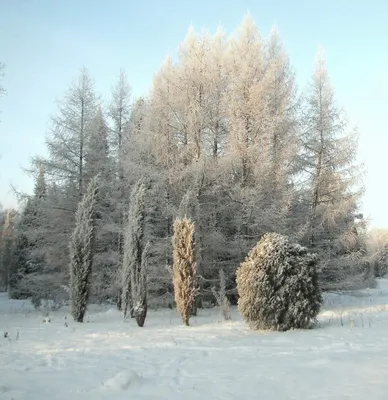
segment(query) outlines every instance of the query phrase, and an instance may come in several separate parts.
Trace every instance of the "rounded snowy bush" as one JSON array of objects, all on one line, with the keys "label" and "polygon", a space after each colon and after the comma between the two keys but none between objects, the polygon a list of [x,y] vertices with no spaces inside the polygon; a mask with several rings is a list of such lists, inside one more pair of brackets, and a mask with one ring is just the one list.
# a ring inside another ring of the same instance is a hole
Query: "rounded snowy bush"
[{"label": "rounded snowy bush", "polygon": [[315,255],[308,253],[307,249],[297,244],[290,243],[287,237],[276,233],[267,233],[250,252],[244,262],[238,267],[236,280],[239,295],[238,306],[239,310],[248,324],[253,329],[265,329],[283,331],[295,328],[309,328],[313,319],[317,316],[322,302],[322,298],[318,284],[318,277],[316,267],[317,261]]}]

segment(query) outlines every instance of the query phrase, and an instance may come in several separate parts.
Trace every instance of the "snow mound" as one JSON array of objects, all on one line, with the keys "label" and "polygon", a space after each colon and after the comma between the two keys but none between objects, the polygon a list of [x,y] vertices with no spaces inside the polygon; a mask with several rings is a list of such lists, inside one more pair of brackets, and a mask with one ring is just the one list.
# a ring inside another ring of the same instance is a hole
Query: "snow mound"
[{"label": "snow mound", "polygon": [[127,390],[128,388],[142,383],[144,379],[135,372],[133,371],[120,371],[110,378],[105,381],[102,386],[102,390]]}]

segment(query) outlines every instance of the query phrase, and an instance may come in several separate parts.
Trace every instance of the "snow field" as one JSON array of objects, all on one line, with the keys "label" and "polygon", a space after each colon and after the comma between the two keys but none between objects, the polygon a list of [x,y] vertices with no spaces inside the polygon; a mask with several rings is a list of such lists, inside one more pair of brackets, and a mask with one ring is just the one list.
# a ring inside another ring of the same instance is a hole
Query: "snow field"
[{"label": "snow field", "polygon": [[240,317],[236,308],[232,308],[232,321],[221,321],[219,309],[199,310],[199,316],[191,318],[191,327],[183,326],[175,310],[150,311],[144,328],[138,328],[134,320],[123,322],[119,312],[113,308],[91,305],[83,324],[74,323],[65,307],[49,314],[51,322],[46,322],[46,311],[36,311],[28,301],[9,300],[5,294],[0,294],[0,400],[35,400],[164,399],[174,400],[187,399],[255,399],[272,400],[353,399],[388,400],[388,280],[380,280],[377,288],[345,294],[326,294],[324,306],[319,316],[319,327],[314,330],[279,332],[251,332]]}]

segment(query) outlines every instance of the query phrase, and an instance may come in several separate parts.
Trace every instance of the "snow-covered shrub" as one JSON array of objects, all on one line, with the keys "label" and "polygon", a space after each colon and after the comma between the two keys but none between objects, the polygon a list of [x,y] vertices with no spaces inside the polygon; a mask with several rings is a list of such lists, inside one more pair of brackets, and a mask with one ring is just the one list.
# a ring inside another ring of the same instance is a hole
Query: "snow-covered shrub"
[{"label": "snow-covered shrub", "polygon": [[82,322],[85,314],[89,295],[90,277],[92,267],[94,251],[95,212],[98,190],[98,178],[96,175],[91,181],[83,198],[79,203],[76,215],[76,225],[70,241],[70,305],[71,313],[75,321]]},{"label": "snow-covered shrub", "polygon": [[194,251],[194,224],[187,218],[176,219],[174,223],[173,250],[173,279],[175,298],[178,311],[180,314],[185,325],[189,325],[190,314],[195,300],[195,288],[196,266]]},{"label": "snow-covered shrub", "polygon": [[239,295],[238,306],[239,310],[252,329],[266,329],[283,331],[295,328],[306,328],[310,327],[312,320],[317,316],[322,302],[322,298],[318,283],[318,276],[316,268],[317,261],[315,255],[308,253],[307,249],[297,244],[290,243],[287,237],[276,233],[267,233],[250,252],[244,262],[239,266],[236,276],[237,287]]}]

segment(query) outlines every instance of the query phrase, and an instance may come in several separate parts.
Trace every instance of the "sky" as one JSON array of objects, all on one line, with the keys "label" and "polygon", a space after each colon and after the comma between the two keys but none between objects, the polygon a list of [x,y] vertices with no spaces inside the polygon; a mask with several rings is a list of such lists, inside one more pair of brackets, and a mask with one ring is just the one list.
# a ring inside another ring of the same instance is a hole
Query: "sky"
[{"label": "sky", "polygon": [[184,38],[190,25],[199,30],[205,28],[213,33],[220,24],[229,35],[238,27],[247,11],[251,14],[263,36],[267,35],[273,25],[277,26],[295,70],[299,89],[303,91],[311,75],[315,56],[320,45],[324,49],[330,77],[336,92],[337,103],[346,110],[350,124],[358,127],[360,135],[358,161],[364,164],[365,174],[364,179],[365,189],[362,210],[374,227],[388,227],[388,186],[385,179],[388,168],[388,53],[387,49],[388,27],[388,2],[384,0],[290,0],[200,0],[192,1],[170,0],[65,0],[0,0],[0,61],[6,64],[5,75],[2,83],[8,94],[0,100],[0,203],[5,207],[17,206],[17,201],[10,189],[11,182],[18,190],[32,191],[33,181],[22,169],[28,167],[32,156],[45,153],[45,136],[48,130],[50,116],[56,113],[56,101],[61,98],[82,66],[86,66],[96,82],[96,87],[106,101],[121,68],[126,71],[135,97],[146,94],[152,82],[153,75],[159,68],[167,53],[175,51]]}]

